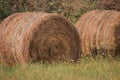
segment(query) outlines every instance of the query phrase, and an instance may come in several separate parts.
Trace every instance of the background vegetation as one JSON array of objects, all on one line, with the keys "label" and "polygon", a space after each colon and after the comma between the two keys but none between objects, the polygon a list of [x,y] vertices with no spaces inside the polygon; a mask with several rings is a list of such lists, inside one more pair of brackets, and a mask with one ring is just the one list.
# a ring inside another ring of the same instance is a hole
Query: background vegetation
[{"label": "background vegetation", "polygon": [[0,0],[0,20],[4,19],[4,18],[13,13],[17,12],[32,11],[42,11],[52,13],[50,12],[55,12],[59,13],[63,15],[73,22],[74,24],[77,21],[82,14],[88,11],[96,9],[103,9],[118,10],[119,12],[120,8],[120,0]]}]

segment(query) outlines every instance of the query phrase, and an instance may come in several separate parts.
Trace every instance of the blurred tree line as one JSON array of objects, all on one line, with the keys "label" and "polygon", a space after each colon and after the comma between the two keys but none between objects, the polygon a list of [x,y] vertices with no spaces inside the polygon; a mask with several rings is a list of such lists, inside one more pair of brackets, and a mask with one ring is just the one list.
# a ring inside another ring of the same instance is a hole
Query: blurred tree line
[{"label": "blurred tree line", "polygon": [[64,16],[66,17],[74,23],[75,23],[82,14],[88,11],[96,9],[103,9],[116,10],[120,11],[120,0],[0,0],[0,20],[1,20],[13,13],[19,12],[34,11],[41,11],[51,13],[51,12],[55,12],[59,13]]}]

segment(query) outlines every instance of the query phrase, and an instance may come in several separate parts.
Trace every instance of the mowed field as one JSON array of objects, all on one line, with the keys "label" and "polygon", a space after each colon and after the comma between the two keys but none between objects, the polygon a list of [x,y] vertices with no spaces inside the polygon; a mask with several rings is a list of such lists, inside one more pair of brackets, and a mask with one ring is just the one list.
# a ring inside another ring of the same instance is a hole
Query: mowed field
[{"label": "mowed field", "polygon": [[120,58],[104,58],[99,56],[94,59],[92,58],[82,58],[79,62],[75,64],[76,63],[67,63],[63,62],[59,63],[50,63],[52,64],[46,63],[39,63],[33,64],[21,65],[17,65],[13,67],[8,67],[1,65],[0,66],[0,80],[120,80]]}]

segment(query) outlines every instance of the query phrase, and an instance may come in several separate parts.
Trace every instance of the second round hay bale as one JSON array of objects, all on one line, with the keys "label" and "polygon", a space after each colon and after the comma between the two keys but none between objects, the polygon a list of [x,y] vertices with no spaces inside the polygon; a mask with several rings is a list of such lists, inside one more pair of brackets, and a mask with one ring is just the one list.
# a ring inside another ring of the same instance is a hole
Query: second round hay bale
[{"label": "second round hay bale", "polygon": [[25,63],[32,61],[32,62],[43,61],[53,61],[51,60],[57,61],[61,60],[62,61],[68,61],[72,60],[76,61],[79,59],[80,55],[80,44],[79,35],[77,31],[73,25],[71,23],[61,16],[57,14],[53,13],[50,14],[38,12],[24,12],[22,13],[17,13],[10,16],[3,20],[1,25],[0,28],[0,53],[2,57],[2,61],[7,64],[12,65],[16,63],[24,64]]},{"label": "second round hay bale", "polygon": [[120,55],[120,12],[111,10],[92,10],[94,11],[90,11],[84,14],[79,20],[76,25],[76,27],[78,30],[81,37],[82,44],[81,42],[82,50],[83,54],[88,55],[92,55],[101,54],[105,56],[105,55],[109,55],[114,56]]}]

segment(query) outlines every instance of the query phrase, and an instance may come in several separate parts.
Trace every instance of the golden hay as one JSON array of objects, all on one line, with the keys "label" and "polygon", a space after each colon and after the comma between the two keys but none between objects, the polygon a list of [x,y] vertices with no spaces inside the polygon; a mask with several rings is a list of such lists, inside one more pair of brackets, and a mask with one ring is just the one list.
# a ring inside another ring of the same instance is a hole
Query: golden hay
[{"label": "golden hay", "polygon": [[61,60],[62,61],[68,61],[72,60],[77,61],[80,56],[80,45],[79,34],[77,31],[71,23],[61,16],[55,13],[47,14],[48,13],[34,12],[24,12],[22,13],[17,13],[12,15],[8,17],[4,20],[2,21],[0,29],[0,52],[1,58],[3,62],[9,65],[12,65],[16,63],[25,64],[23,63],[42,61],[49,61],[51,62],[52,60],[57,61]]},{"label": "golden hay", "polygon": [[105,56],[105,55],[109,55],[114,56],[120,55],[120,12],[107,10],[92,10],[94,11],[90,11],[84,14],[79,20],[76,25],[76,27],[78,30],[81,37],[81,43],[82,51],[84,55],[92,55],[101,54]]}]

